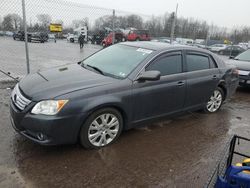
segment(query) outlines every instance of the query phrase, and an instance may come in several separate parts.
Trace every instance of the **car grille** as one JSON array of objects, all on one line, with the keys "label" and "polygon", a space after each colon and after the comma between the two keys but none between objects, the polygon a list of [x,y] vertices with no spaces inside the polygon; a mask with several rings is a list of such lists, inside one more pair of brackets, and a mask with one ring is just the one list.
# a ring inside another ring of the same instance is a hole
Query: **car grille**
[{"label": "car grille", "polygon": [[23,96],[19,88],[18,83],[13,90],[11,96],[11,98],[14,104],[18,109],[22,111],[23,110],[31,103],[31,100],[30,100]]}]

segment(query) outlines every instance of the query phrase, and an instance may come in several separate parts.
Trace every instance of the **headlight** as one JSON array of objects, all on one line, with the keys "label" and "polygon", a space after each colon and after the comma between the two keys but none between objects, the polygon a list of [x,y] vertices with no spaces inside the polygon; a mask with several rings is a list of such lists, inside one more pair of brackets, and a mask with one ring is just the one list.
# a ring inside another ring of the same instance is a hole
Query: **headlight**
[{"label": "headlight", "polygon": [[33,108],[31,112],[31,113],[36,114],[50,115],[54,115],[58,113],[68,101],[69,100],[45,100],[47,101],[42,101],[36,104]]}]

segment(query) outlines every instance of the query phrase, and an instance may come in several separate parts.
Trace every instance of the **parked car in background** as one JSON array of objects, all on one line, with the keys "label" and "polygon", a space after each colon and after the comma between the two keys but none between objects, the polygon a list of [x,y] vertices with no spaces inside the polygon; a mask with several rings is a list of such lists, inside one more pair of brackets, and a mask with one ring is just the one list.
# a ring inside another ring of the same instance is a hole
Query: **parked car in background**
[{"label": "parked car in background", "polygon": [[218,53],[218,52],[227,48],[227,45],[225,44],[216,44],[212,45],[207,47],[209,48],[206,48],[212,52]]},{"label": "parked car in background", "polygon": [[[171,44],[171,39],[168,37],[155,37],[153,38],[149,41],[156,42],[160,42],[168,44]],[[173,40],[172,43],[174,45],[178,45],[179,43],[175,40]]]},{"label": "parked car in background", "polygon": [[[113,32],[109,33],[107,37],[104,38],[102,42],[102,46],[105,47],[109,46],[113,44]],[[114,43],[124,42],[126,39],[123,33],[117,32],[115,34],[115,39]]]},{"label": "parked car in background", "polygon": [[[47,42],[49,37],[47,33],[41,32],[36,32],[32,33],[27,33],[28,38],[28,42],[40,42],[42,43]],[[25,40],[25,36],[24,31],[19,31],[13,34],[13,39],[15,40],[19,40],[23,41]]]},{"label": "parked car in background", "polygon": [[94,33],[91,38],[90,40],[92,44],[98,44],[98,45],[102,44],[102,43],[104,39],[108,34],[108,31],[104,29],[103,30],[99,30],[99,31]]},{"label": "parked car in background", "polygon": [[10,31],[6,31],[5,34],[5,36],[12,37],[13,37],[14,32]]},{"label": "parked car in background", "polygon": [[218,54],[222,55],[226,55],[234,57],[241,53],[245,51],[245,49],[239,46],[234,46],[230,45],[232,46],[228,46],[224,49],[222,49],[218,51]]},{"label": "parked car in background", "polygon": [[149,33],[149,31],[147,30],[141,30],[133,29],[131,30],[130,30],[126,36],[126,40],[129,41],[150,41],[151,39]]},{"label": "parked car in background", "polygon": [[237,45],[245,49],[246,51],[248,48],[248,43],[240,43]]},{"label": "parked car in background", "polygon": [[55,34],[48,34],[48,40],[53,40],[54,41],[56,39]]},{"label": "parked car in background", "polygon": [[17,84],[12,92],[10,106],[11,121],[15,130],[32,141],[45,145],[52,145],[76,143],[78,140],[85,148],[101,148],[114,142],[123,130],[130,129],[149,121],[186,112],[202,109],[209,113],[214,113],[218,111],[226,99],[230,98],[238,85],[238,72],[233,65],[227,65],[216,55],[206,50],[185,46],[168,45],[163,43],[153,42],[126,42],[113,45],[96,53],[79,63],[65,65],[26,76]]},{"label": "parked car in background", "polygon": [[14,33],[13,34],[13,39],[15,40],[19,40],[24,41],[25,38],[24,31],[18,31]]},{"label": "parked car in background", "polygon": [[239,72],[239,82],[240,86],[250,86],[250,49],[248,49],[248,50],[240,54],[234,58],[233,58],[228,62],[234,65],[238,68]]},{"label": "parked car in background", "polygon": [[185,38],[176,38],[176,40],[179,44],[183,45],[187,45],[192,46],[194,44],[194,40],[193,39]]},{"label": "parked car in background", "polygon": [[38,42],[43,43],[48,41],[49,37],[47,33],[43,32],[35,32],[33,33],[29,33],[28,36],[28,41],[31,42]]},{"label": "parked car in background", "polygon": [[150,41],[159,42],[163,42],[169,44],[170,44],[171,40],[170,42],[170,38],[166,37],[156,37],[158,38],[154,38]]}]

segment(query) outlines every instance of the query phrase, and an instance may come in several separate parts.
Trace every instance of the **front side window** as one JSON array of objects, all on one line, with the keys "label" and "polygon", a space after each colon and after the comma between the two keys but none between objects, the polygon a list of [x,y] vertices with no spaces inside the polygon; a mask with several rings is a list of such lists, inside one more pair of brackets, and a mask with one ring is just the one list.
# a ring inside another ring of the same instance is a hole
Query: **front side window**
[{"label": "front side window", "polygon": [[146,70],[156,70],[160,72],[162,76],[174,74],[181,73],[182,71],[182,56],[179,54],[175,54],[177,55],[171,55],[163,57],[161,57],[147,67]]},{"label": "front side window", "polygon": [[187,69],[187,71],[194,71],[208,69],[210,68],[209,57],[201,55],[192,54],[188,54],[186,57]]}]

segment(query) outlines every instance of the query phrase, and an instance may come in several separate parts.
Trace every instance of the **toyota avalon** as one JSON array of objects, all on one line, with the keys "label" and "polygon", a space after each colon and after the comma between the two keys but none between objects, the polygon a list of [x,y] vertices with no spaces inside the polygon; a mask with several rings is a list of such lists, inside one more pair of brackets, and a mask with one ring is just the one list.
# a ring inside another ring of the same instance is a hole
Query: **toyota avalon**
[{"label": "toyota avalon", "polygon": [[15,130],[27,138],[40,144],[47,145],[70,144],[78,142],[86,148],[99,148],[113,143],[123,131],[145,123],[147,121],[171,116],[185,112],[203,109],[208,113],[214,113],[218,111],[225,100],[233,94],[238,84],[238,70],[233,66],[227,65],[216,55],[206,50],[185,46],[177,46],[154,42],[125,42],[108,47],[92,55],[86,59],[78,63],[62,66],[28,75],[19,82],[12,91],[10,105],[11,121]]}]

